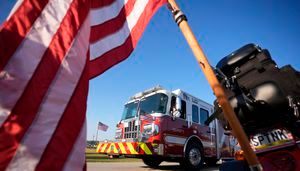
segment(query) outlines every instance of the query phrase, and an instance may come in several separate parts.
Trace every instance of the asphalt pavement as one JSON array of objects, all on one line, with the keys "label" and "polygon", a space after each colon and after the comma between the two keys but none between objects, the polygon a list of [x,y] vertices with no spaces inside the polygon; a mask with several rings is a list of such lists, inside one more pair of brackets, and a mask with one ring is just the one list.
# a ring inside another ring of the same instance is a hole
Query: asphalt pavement
[{"label": "asphalt pavement", "polygon": [[[163,171],[184,171],[179,165],[178,163],[169,162],[165,162],[161,163],[159,167],[154,169],[147,166],[142,162],[117,162],[119,163],[113,162],[104,162],[106,163],[101,162],[91,163],[93,162],[88,162],[87,165],[87,170],[90,171]],[[219,166],[209,167],[205,167],[204,165],[204,168],[200,170],[203,171],[217,171],[219,170]]]}]

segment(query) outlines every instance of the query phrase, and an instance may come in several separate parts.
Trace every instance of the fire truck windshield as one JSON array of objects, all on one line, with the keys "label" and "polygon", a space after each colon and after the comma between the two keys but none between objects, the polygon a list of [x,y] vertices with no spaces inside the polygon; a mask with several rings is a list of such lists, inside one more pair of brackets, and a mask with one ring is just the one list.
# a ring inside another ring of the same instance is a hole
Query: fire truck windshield
[{"label": "fire truck windshield", "polygon": [[140,103],[140,115],[150,114],[155,113],[164,113],[166,112],[166,108],[168,99],[167,95],[160,93],[156,94],[155,94],[142,99]]},{"label": "fire truck windshield", "polygon": [[125,107],[122,117],[122,120],[132,118],[136,116],[137,116],[137,109],[138,103],[140,103],[139,105],[140,115],[150,114],[155,113],[166,113],[166,109],[168,100],[168,96],[164,94],[160,93],[158,93],[153,95],[152,95],[130,103],[126,104]]},{"label": "fire truck windshield", "polygon": [[134,101],[136,102],[133,102],[126,104],[123,112],[122,119],[122,120],[132,118],[136,116],[137,115],[137,111],[138,101]]}]

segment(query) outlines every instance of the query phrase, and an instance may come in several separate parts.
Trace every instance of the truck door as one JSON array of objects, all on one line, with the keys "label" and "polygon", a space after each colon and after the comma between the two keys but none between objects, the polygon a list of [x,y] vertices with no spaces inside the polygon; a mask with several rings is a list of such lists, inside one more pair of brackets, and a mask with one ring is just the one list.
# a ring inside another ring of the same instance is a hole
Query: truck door
[{"label": "truck door", "polygon": [[[179,118],[174,119],[170,117],[169,116],[167,129],[164,133],[165,149],[166,154],[171,157],[182,157],[183,155],[183,148],[187,137],[186,136],[188,133],[188,123],[186,119],[186,102],[183,100],[181,100],[181,114]],[[170,116],[172,116],[171,113],[176,102],[176,97],[172,95],[171,103]]]},{"label": "truck door", "polygon": [[216,150],[214,141],[213,140],[214,138],[212,133],[210,132],[212,131],[209,126],[204,125],[206,114],[208,115],[208,111],[199,104],[200,102],[194,100],[194,103],[191,104],[192,114],[192,119],[191,134],[189,135],[195,135],[200,138],[204,149],[204,153],[206,157],[215,157],[216,152],[214,151]]}]

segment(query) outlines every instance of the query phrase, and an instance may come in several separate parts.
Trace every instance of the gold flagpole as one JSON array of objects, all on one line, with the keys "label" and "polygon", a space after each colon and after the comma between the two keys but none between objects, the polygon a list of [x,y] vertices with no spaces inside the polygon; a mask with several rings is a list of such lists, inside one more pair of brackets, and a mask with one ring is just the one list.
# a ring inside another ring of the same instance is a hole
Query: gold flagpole
[{"label": "gold flagpole", "polygon": [[168,0],[170,8],[173,14],[175,20],[181,30],[193,53],[200,66],[214,93],[225,115],[225,117],[229,123],[231,127],[233,132],[237,139],[243,151],[250,168],[252,170],[262,171],[263,169],[258,160],[256,155],[250,146],[248,139],[242,127],[233,110],[228,101],[224,91],[216,77],[203,51],[197,41],[192,31],[187,22],[186,16],[182,13],[174,0]]}]

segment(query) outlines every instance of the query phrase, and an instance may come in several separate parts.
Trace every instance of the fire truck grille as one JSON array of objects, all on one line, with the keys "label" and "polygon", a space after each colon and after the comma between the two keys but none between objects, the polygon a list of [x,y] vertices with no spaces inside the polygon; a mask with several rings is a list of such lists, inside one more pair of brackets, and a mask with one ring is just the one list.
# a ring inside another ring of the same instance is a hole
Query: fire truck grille
[{"label": "fire truck grille", "polygon": [[125,127],[124,139],[125,138],[137,138],[138,128],[139,127],[135,125],[135,121],[131,121],[128,123],[128,127]]}]

